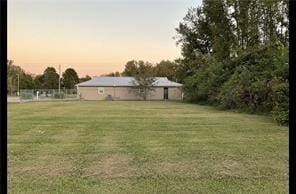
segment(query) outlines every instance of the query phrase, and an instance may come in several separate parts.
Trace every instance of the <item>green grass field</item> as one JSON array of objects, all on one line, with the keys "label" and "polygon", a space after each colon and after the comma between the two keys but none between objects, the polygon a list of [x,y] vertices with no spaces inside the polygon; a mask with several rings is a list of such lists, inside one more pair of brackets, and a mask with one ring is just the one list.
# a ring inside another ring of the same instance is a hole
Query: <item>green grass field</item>
[{"label": "green grass field", "polygon": [[211,107],[174,102],[77,102],[52,102],[13,104],[8,105],[8,118],[9,132],[8,143],[9,155],[9,193],[182,193],[288,193],[288,128],[279,126],[269,117],[221,111]]}]

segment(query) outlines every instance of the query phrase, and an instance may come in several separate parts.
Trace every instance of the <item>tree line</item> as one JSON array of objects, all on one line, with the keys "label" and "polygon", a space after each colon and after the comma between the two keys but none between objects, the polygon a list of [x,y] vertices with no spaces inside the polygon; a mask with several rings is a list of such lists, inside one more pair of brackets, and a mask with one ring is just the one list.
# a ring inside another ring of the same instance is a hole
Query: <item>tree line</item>
[{"label": "tree line", "polygon": [[176,76],[184,85],[185,96],[187,100],[194,102],[216,105],[226,109],[238,109],[249,112],[264,113],[272,113],[275,120],[282,124],[288,124],[289,106],[289,90],[288,49],[289,45],[288,6],[288,0],[225,0],[221,1],[203,0],[202,5],[196,8],[190,8],[183,20],[176,29],[177,33],[176,39],[177,43],[181,46],[182,58],[177,60],[177,72]]},{"label": "tree line", "polygon": [[[54,67],[47,67],[41,75],[34,75],[30,73],[25,72],[20,66],[15,65],[12,60],[7,60],[8,90],[8,95],[16,95],[19,86],[21,90],[22,89],[57,89],[59,85],[59,75]],[[62,74],[60,80],[61,88],[69,89],[73,89],[77,83],[89,80],[92,78],[88,75],[79,79],[77,72],[72,68],[67,68]]]},{"label": "tree line", "polygon": [[[12,60],[7,60],[8,78],[8,95],[15,95],[18,90],[18,78],[20,81],[20,89],[57,89],[59,82],[59,75],[54,67],[48,67],[44,70],[43,74],[35,75],[28,73],[19,66],[14,64]],[[100,76],[111,76],[115,77],[122,76],[127,76],[142,77],[146,75],[146,77],[167,77],[171,80],[176,80],[177,78],[175,77],[176,63],[168,60],[164,60],[154,66],[152,63],[141,61],[131,60],[126,63],[124,71],[120,73],[118,72],[114,72],[106,74]],[[87,75],[84,77],[79,78],[77,72],[72,68],[68,68],[61,74],[61,88],[71,89],[75,88],[75,84],[86,81],[91,79],[91,77]]]},{"label": "tree line", "polygon": [[[203,0],[202,5],[195,8],[190,8],[185,16],[176,29],[177,34],[174,38],[181,49],[182,57],[173,61],[164,60],[154,65],[148,62],[132,60],[127,62],[123,72],[113,72],[103,76],[133,76],[138,79],[152,77],[164,77],[183,84],[185,100],[196,103],[214,105],[226,109],[236,109],[252,113],[263,113],[272,114],[273,118],[281,124],[288,124],[289,118],[289,64],[288,55],[289,41],[288,0]],[[23,85],[34,83],[34,87],[55,87],[56,83],[52,77],[57,77],[54,68],[45,70],[43,74],[32,78],[27,74],[23,73],[23,77],[28,79]],[[9,82],[15,83],[15,75]],[[69,86],[65,80],[64,87]],[[91,79],[87,76],[84,80]],[[69,85],[73,87],[73,82]]]},{"label": "tree line", "polygon": [[177,34],[174,38],[181,49],[182,57],[173,61],[163,61],[155,66],[148,62],[131,60],[127,63],[122,73],[116,72],[107,75],[112,76],[140,76],[143,68],[149,69],[150,76],[165,76],[174,81],[182,83],[184,87],[185,100],[192,102],[213,105],[226,109],[235,109],[252,113],[271,113],[275,120],[282,124],[288,124],[289,112],[289,68],[288,53],[289,43],[288,0],[223,0],[219,1],[213,0],[203,0],[202,5],[195,8],[190,8],[185,16],[176,29]]},{"label": "tree line", "polygon": [[163,60],[158,63],[154,64],[149,62],[145,62],[142,60],[131,60],[126,63],[124,70],[122,71],[124,72],[112,72],[108,74],[104,74],[103,76],[110,76],[114,77],[127,76],[139,76],[147,72],[150,76],[155,77],[166,77],[170,80],[175,81],[177,81],[176,72],[177,64],[173,61],[167,60]]}]

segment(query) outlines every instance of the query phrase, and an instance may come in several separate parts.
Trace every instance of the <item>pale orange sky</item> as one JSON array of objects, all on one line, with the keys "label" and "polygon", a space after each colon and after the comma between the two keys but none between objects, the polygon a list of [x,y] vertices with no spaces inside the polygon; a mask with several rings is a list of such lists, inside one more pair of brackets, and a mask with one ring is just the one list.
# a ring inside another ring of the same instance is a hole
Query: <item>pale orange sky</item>
[{"label": "pale orange sky", "polygon": [[202,1],[184,0],[166,0],[154,1],[136,0],[92,1],[77,1],[65,0],[61,1],[51,0],[31,0],[27,1],[21,0],[11,0],[8,4],[8,55],[10,60],[14,60],[15,64],[20,66],[28,72],[35,74],[41,74],[47,66],[54,66],[58,71],[58,64],[62,65],[62,71],[70,67],[74,68],[80,76],[91,75],[89,76],[99,75],[116,71],[122,71],[126,62],[133,59],[138,60],[142,60],[156,63],[162,60],[173,60],[181,56],[180,51],[172,37],[176,35],[175,29],[186,13],[189,7],[200,5]]}]

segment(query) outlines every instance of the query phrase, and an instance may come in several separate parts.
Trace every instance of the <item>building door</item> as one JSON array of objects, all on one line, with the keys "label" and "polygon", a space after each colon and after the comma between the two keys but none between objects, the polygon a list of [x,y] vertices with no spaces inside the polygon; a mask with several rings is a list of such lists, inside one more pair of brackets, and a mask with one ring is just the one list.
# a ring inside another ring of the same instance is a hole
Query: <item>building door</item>
[{"label": "building door", "polygon": [[164,100],[167,100],[168,98],[168,88],[164,88]]}]

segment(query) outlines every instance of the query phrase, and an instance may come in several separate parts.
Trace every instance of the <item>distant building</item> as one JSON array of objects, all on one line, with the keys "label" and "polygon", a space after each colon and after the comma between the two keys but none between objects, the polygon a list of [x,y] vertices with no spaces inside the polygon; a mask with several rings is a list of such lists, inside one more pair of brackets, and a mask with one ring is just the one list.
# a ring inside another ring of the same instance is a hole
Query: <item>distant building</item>
[{"label": "distant building", "polygon": [[[139,95],[140,90],[135,87],[136,80],[132,77],[101,77],[95,76],[90,80],[80,83],[76,85],[78,93],[81,99],[90,100],[106,100],[110,99],[115,100],[140,100],[144,99]],[[153,90],[149,91],[147,96],[147,100],[182,100],[182,84],[174,82],[169,80],[165,77],[156,77],[153,86]]]}]

